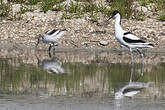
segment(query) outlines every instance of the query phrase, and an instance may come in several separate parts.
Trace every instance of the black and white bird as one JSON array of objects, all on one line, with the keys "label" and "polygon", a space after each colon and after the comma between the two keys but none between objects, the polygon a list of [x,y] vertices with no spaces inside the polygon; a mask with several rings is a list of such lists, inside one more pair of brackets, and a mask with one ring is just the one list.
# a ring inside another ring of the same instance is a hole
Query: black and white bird
[{"label": "black and white bird", "polygon": [[54,57],[50,59],[48,59],[40,60],[37,56],[38,63],[38,67],[44,68],[42,69],[44,70],[48,73],[61,74],[65,74],[65,70],[62,66],[62,63],[57,59],[59,58]]},{"label": "black and white bird", "polygon": [[153,44],[149,43],[146,42],[135,35],[133,33],[129,32],[126,31],[122,29],[121,24],[121,13],[120,15],[119,11],[115,10],[117,11],[114,11],[112,15],[109,19],[110,20],[111,18],[115,18],[115,37],[120,44],[126,46],[124,47],[128,47],[130,51],[131,55],[131,61],[133,61],[133,56],[132,51],[135,50],[141,55],[142,59],[142,63],[144,66],[144,58],[143,53],[138,49],[141,48],[153,48]]},{"label": "black and white bird", "polygon": [[115,93],[115,99],[120,99],[126,97],[130,97],[131,98],[140,92],[142,92],[140,91],[147,88],[152,85],[151,84],[150,82],[146,83],[140,82],[130,82],[124,85],[124,86],[119,88]]},{"label": "black and white bird", "polygon": [[54,29],[52,30],[46,31],[44,34],[39,37],[37,42],[36,47],[37,47],[41,40],[43,43],[50,43],[49,50],[50,53],[52,47],[54,47],[54,50],[56,45],[57,47],[59,43],[58,43],[60,38],[68,31],[65,29]]}]

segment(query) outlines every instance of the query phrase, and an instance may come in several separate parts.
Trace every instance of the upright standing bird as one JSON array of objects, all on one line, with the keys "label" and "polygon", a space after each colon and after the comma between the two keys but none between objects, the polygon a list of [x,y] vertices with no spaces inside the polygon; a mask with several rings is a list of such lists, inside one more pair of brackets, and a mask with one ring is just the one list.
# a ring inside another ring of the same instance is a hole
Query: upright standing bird
[{"label": "upright standing bird", "polygon": [[147,43],[143,40],[138,37],[132,33],[130,32],[128,32],[122,29],[121,24],[121,16],[119,12],[120,11],[115,10],[112,15],[109,19],[110,20],[111,18],[115,18],[115,37],[120,44],[126,46],[124,47],[128,47],[130,51],[131,55],[131,62],[133,62],[133,56],[132,52],[133,50],[137,50],[137,52],[141,55],[142,59],[142,65],[144,65],[144,58],[143,53],[138,49],[141,48],[153,48],[153,44],[149,43]]},{"label": "upright standing bird", "polygon": [[65,34],[67,30],[65,29],[59,30],[61,29],[55,29],[47,31],[44,33],[44,34],[39,37],[37,42],[36,47],[37,47],[41,40],[43,43],[50,43],[49,50],[50,53],[52,47],[57,46],[58,46],[58,42],[61,37]]}]

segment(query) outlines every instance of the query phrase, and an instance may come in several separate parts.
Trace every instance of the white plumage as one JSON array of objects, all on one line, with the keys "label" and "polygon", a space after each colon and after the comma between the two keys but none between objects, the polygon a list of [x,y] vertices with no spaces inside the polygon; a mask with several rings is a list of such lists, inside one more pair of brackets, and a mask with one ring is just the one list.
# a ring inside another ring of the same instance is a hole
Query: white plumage
[{"label": "white plumage", "polygon": [[147,43],[132,33],[130,32],[126,32],[128,31],[123,30],[120,24],[122,23],[120,23],[121,21],[121,16],[119,12],[118,11],[114,11],[112,17],[110,18],[114,17],[115,19],[115,36],[118,41],[123,45],[127,47],[132,49],[141,48],[153,48],[153,45],[149,43]]},{"label": "white plumage", "polygon": [[[133,57],[132,52],[133,50],[137,50],[137,52],[141,55],[142,59],[142,66],[144,66],[144,60],[143,53],[138,49],[141,48],[153,48],[153,45],[149,43],[147,43],[143,40],[138,37],[132,33],[130,32],[128,32],[122,29],[121,24],[121,17],[120,13],[116,10],[117,11],[114,11],[112,15],[109,19],[114,18],[115,18],[115,37],[120,44],[125,46],[125,47],[129,48],[131,55],[131,62],[133,62]],[[143,76],[143,71],[142,74]]]},{"label": "white plumage", "polygon": [[66,73],[65,72],[65,70],[62,66],[62,64],[57,58],[45,59],[41,61],[37,58],[38,60],[38,66],[44,68],[42,69],[49,73],[62,74]]},{"label": "white plumage", "polygon": [[118,89],[119,90],[115,92],[115,99],[120,99],[124,97],[132,97],[139,93],[140,91],[144,89],[149,87],[151,84],[150,82],[146,83],[138,82],[129,82],[129,83]]}]

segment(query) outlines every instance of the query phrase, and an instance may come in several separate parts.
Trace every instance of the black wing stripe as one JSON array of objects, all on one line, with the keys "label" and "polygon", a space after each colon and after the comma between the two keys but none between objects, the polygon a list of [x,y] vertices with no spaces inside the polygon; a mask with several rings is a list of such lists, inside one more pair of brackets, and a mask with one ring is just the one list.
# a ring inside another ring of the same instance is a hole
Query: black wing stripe
[{"label": "black wing stripe", "polygon": [[54,29],[48,33],[46,34],[51,35],[57,31],[58,30]]},{"label": "black wing stripe", "polygon": [[123,94],[125,94],[129,92],[136,91],[138,91],[143,89],[145,88],[127,88],[129,89],[125,89],[123,92]]},{"label": "black wing stripe", "polygon": [[130,34],[134,34],[130,32],[125,32],[124,35]]},{"label": "black wing stripe", "polygon": [[128,43],[145,43],[145,41],[138,39],[140,40],[135,40],[127,38],[128,37],[123,37],[123,40]]}]

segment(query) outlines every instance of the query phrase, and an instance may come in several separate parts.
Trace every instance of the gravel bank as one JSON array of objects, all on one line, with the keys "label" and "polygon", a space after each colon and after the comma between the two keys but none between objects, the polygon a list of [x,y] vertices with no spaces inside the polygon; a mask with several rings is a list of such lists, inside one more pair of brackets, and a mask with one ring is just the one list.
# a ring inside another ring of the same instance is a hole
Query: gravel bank
[{"label": "gravel bank", "polygon": [[[93,23],[89,21],[89,17],[87,15],[82,18],[62,20],[62,14],[61,12],[49,11],[46,13],[40,12],[36,10],[36,11],[32,12],[28,12],[23,15],[23,19],[18,21],[11,21],[3,20],[0,24],[0,43],[5,46],[0,46],[5,48],[9,46],[10,48],[10,44],[13,44],[18,46],[18,47],[22,45],[22,47],[29,47],[33,48],[35,46],[38,36],[46,31],[50,29],[56,28],[67,29],[68,31],[66,35],[60,40],[60,44],[59,47],[82,48],[120,48],[120,47],[119,43],[115,41],[114,34],[114,20],[109,21],[109,24],[107,24],[103,23],[103,21],[108,18],[104,18],[100,19],[99,24],[97,23]],[[162,22],[155,19],[149,19],[149,18],[144,21],[140,21],[129,19],[130,20],[124,19],[122,19],[122,26],[125,30],[130,31],[134,33],[148,42],[153,43],[157,49],[164,49],[165,45],[165,30],[165,22]],[[40,43],[38,48],[40,49],[44,49],[48,48],[48,45],[44,46],[46,45],[42,43]]]}]

